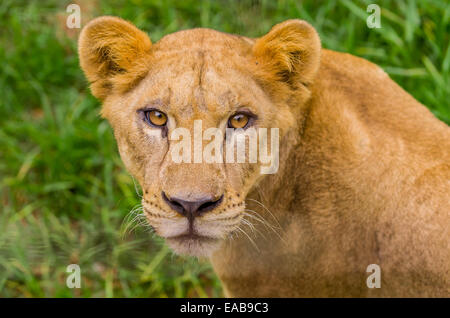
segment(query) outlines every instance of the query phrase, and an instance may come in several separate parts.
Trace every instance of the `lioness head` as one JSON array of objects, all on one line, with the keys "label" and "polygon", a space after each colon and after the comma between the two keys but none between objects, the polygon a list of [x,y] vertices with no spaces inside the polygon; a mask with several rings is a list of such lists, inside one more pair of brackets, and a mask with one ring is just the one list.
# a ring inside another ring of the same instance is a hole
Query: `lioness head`
[{"label": "lioness head", "polygon": [[[261,161],[240,163],[203,160],[194,154],[192,162],[180,161],[172,155],[177,143],[170,139],[176,128],[182,128],[194,136],[195,121],[201,120],[201,133],[213,127],[224,133],[206,138],[224,138],[218,144],[225,144],[225,133],[227,128],[241,133],[250,128],[279,128],[280,139],[296,124],[296,116],[309,95],[308,85],[313,79],[319,65],[320,41],[314,29],[304,21],[290,20],[277,25],[266,35],[256,40],[206,29],[193,29],[169,34],[153,45],[147,35],[128,22],[115,17],[100,17],[90,22],[83,30],[79,39],[79,53],[81,66],[91,84],[91,92],[103,102],[102,114],[112,125],[121,157],[127,169],[139,182],[143,190],[142,204],[148,221],[158,234],[166,239],[169,245],[178,253],[202,256],[209,255],[221,241],[238,229],[245,209],[245,197],[261,176]],[[205,146],[196,144],[188,150],[188,157],[196,148]]]}]

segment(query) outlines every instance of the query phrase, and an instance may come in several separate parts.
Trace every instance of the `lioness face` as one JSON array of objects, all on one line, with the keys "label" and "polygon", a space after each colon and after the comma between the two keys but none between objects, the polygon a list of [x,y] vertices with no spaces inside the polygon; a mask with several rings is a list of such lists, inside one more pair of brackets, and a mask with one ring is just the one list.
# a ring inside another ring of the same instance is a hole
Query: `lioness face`
[{"label": "lioness face", "polygon": [[[154,62],[148,74],[134,90],[105,105],[103,112],[113,126],[123,161],[142,186],[143,192],[142,205],[149,222],[155,230],[176,252],[197,255],[205,255],[212,251],[220,242],[239,227],[244,211],[246,194],[260,175],[259,163],[226,163],[206,162],[204,154],[195,164],[194,137],[199,131],[202,135],[210,128],[218,128],[222,133],[220,144],[225,145],[226,128],[232,128],[231,123],[239,114],[248,121],[244,129],[279,127],[276,108],[250,75],[236,67],[236,62],[241,66],[249,63],[246,56],[240,57],[233,50],[221,45],[217,47],[199,43],[200,38],[218,36],[226,41],[233,41],[250,50],[250,45],[241,40],[206,30],[196,30],[173,35],[157,44],[153,54]],[[177,128],[184,128],[190,132],[191,162],[179,162],[172,155],[179,152],[172,149],[179,143],[171,137]],[[176,44],[181,47],[174,49],[171,41],[180,41],[188,36],[194,39]],[[194,120],[201,120],[201,130],[194,131]],[[201,146],[204,153],[209,142],[205,140]],[[230,55],[236,55],[231,64]],[[221,157],[225,158],[224,146]]]},{"label": "lioness face", "polygon": [[[289,92],[288,73],[277,70],[281,79],[271,85],[273,67],[267,61],[264,43],[256,43],[260,48],[255,52],[255,41],[206,29],[197,29],[179,32],[166,36],[153,46],[145,34],[127,22],[117,18],[105,17],[95,20],[85,27],[80,37],[80,62],[89,80],[94,94],[103,101],[102,115],[107,118],[113,127],[120,153],[126,167],[139,182],[143,190],[142,206],[149,223],[177,253],[201,256],[207,256],[219,246],[220,242],[239,229],[245,210],[245,197],[261,176],[260,162],[226,162],[225,147],[227,134],[239,134],[249,129],[268,128],[280,128],[280,136],[294,123],[292,110],[288,104]],[[180,161],[179,142],[190,135],[189,148],[183,148]],[[221,146],[209,152],[207,146],[213,139]],[[219,155],[223,160],[209,160],[205,154]],[[284,92],[284,97],[273,98],[276,90]],[[247,160],[249,145],[245,143]],[[219,134],[207,133],[212,129]]]},{"label": "lioness face", "polygon": [[[113,126],[122,159],[141,185],[143,190],[142,205],[149,222],[158,234],[166,239],[168,243],[176,252],[202,255],[212,251],[221,240],[237,229],[243,215],[246,194],[259,175],[259,163],[207,163],[203,155],[194,163],[194,136],[199,132],[203,135],[208,128],[218,128],[222,133],[220,144],[224,146],[226,129],[235,116],[242,114],[247,121],[246,128],[270,127],[278,125],[272,104],[252,78],[234,67],[225,57],[229,52],[211,51],[194,42],[194,47],[183,46],[184,50],[155,52],[155,63],[147,76],[131,94],[126,94],[104,108],[104,113]],[[177,128],[183,128],[189,131],[191,137],[190,162],[180,162],[172,156],[179,153],[172,148],[180,143],[171,137]],[[201,130],[194,131],[194,120],[200,120]],[[201,149],[205,152],[208,141],[204,141]]]}]

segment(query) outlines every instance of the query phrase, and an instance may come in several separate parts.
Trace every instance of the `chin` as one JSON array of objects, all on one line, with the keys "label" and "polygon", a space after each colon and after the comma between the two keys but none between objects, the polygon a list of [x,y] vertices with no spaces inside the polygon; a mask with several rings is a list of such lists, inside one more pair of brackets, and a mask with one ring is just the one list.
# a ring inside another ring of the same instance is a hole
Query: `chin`
[{"label": "chin", "polygon": [[195,235],[182,235],[174,237],[166,238],[167,243],[175,253],[182,255],[186,255],[191,256],[202,258],[211,256],[212,253],[219,248],[222,240],[217,238]]}]

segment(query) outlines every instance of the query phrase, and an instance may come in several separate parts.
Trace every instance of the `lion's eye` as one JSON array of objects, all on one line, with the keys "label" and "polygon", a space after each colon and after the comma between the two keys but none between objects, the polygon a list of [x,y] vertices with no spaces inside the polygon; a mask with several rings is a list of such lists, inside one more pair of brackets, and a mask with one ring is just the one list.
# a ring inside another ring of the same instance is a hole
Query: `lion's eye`
[{"label": "lion's eye", "polygon": [[248,124],[250,120],[250,118],[247,114],[241,113],[237,113],[229,118],[228,123],[228,127],[230,128],[234,128],[238,129],[241,128],[245,128]]},{"label": "lion's eye", "polygon": [[167,121],[167,117],[164,113],[157,110],[149,110],[144,112],[146,121],[154,126],[161,127],[166,125]]}]

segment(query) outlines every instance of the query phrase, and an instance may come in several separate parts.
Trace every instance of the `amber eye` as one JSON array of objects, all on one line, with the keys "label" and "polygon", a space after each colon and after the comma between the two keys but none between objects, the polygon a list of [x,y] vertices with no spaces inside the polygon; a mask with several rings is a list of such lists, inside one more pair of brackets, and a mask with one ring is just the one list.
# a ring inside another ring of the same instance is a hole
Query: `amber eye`
[{"label": "amber eye", "polygon": [[246,114],[242,113],[237,113],[229,118],[228,123],[228,127],[231,128],[235,128],[237,129],[241,128],[245,128],[249,122],[250,121],[250,117]]},{"label": "amber eye", "polygon": [[145,116],[145,118],[149,124],[159,127],[165,126],[167,122],[167,115],[162,112],[152,109],[154,110],[149,110],[144,112]]}]

